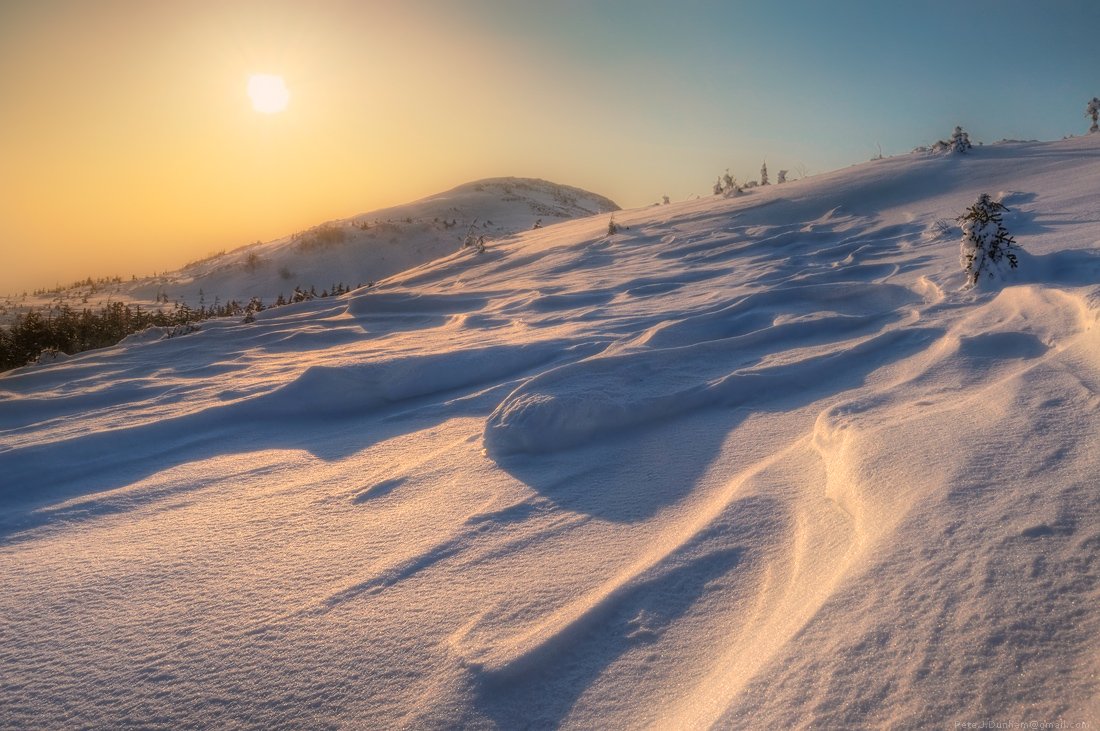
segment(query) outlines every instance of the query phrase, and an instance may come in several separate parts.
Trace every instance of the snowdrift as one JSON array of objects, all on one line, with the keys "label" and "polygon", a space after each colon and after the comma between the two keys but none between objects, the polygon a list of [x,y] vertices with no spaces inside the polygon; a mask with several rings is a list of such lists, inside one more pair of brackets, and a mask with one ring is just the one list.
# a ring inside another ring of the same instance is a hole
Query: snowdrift
[{"label": "snowdrift", "polygon": [[[462,250],[343,296],[266,311],[252,324],[211,320],[198,332],[166,340],[141,339],[0,377],[0,727],[87,726],[741,728],[953,727],[957,722],[1100,722],[1095,661],[1100,648],[1100,329],[1099,135],[1056,142],[996,144],[954,157],[914,153],[750,193],[617,213],[618,233],[608,236],[606,216],[584,218],[494,241],[484,254]],[[984,191],[1006,201],[1005,224],[1021,245],[1020,266],[1006,286],[966,289],[954,219]]]}]

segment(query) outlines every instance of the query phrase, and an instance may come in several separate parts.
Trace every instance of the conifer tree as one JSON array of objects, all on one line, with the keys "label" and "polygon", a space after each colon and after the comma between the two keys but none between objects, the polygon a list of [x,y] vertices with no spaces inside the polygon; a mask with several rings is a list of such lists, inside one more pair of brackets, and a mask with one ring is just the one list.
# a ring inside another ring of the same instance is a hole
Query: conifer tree
[{"label": "conifer tree", "polygon": [[1093,97],[1087,105],[1085,113],[1086,116],[1091,118],[1092,123],[1089,130],[1090,133],[1095,133],[1100,132],[1100,123],[1098,123],[1098,119],[1100,119],[1100,98]]},{"label": "conifer tree", "polygon": [[960,126],[956,126],[951,136],[947,141],[941,140],[932,145],[933,152],[965,153],[972,148],[968,133]]},{"label": "conifer tree", "polygon": [[964,215],[957,218],[963,233],[960,251],[960,262],[967,276],[967,284],[974,287],[981,279],[1003,280],[1008,271],[1018,267],[1018,259],[1012,249],[1016,242],[1003,226],[1002,213],[1009,210],[1001,203],[993,200],[984,192]]},{"label": "conifer tree", "polygon": [[727,169],[725,173],[719,177],[714,186],[714,195],[724,195],[728,197],[736,196],[742,194],[742,188],[731,175]]},{"label": "conifer tree", "polygon": [[949,141],[949,148],[952,153],[964,153],[973,147],[969,139],[968,133],[964,131],[961,126],[956,126]]}]

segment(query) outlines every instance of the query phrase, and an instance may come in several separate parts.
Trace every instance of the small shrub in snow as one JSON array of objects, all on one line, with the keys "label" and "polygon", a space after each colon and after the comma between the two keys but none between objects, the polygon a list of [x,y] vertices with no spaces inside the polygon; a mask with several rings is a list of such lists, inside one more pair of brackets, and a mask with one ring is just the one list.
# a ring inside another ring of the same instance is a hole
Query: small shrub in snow
[{"label": "small shrub in snow", "polygon": [[[245,308],[245,315],[242,321],[243,323],[248,324],[255,322],[256,319],[255,314],[265,309],[262,299],[254,296],[250,300],[248,304]],[[333,293],[336,294],[335,288]]]},{"label": "small shrub in snow", "polygon": [[42,365],[60,362],[67,360],[70,357],[62,351],[55,348],[47,348],[41,352],[35,360],[35,363]]},{"label": "small shrub in snow", "polygon": [[475,235],[471,232],[464,237],[462,248],[473,248],[478,253],[484,253],[486,250],[486,239],[484,235]]},{"label": "small shrub in snow", "polygon": [[968,133],[963,130],[960,126],[956,126],[949,141],[950,145],[950,151],[954,153],[964,153],[973,147],[969,139]]},{"label": "small shrub in snow", "polygon": [[948,236],[953,229],[951,222],[948,219],[940,218],[933,221],[925,230],[922,234],[922,238],[926,240],[933,240],[941,238],[948,238]]},{"label": "small shrub in snow", "polygon": [[1003,226],[1001,213],[1008,210],[1002,203],[992,200],[988,194],[982,193],[975,204],[971,206],[963,216],[957,217],[963,232],[960,262],[967,276],[967,285],[976,285],[980,279],[1003,281],[1008,271],[1018,266],[1017,255],[1011,250],[1016,242]]},{"label": "small shrub in snow", "polygon": [[777,174],[777,184],[782,184],[787,182],[787,178],[788,170],[779,170]]},{"label": "small shrub in snow", "polygon": [[475,218],[469,225],[466,233],[463,239],[461,249],[472,248],[479,254],[486,252],[486,239],[484,235],[475,235],[474,229],[479,219]]},{"label": "small shrub in snow", "polygon": [[309,290],[304,290],[299,286],[295,286],[294,290],[290,299],[289,303],[292,304],[308,301],[318,297],[315,288],[312,284]]},{"label": "small shrub in snow", "polygon": [[304,232],[300,232],[292,237],[300,251],[309,251],[333,246],[345,242],[348,238],[348,232],[339,225],[326,223]]},{"label": "small shrub in snow", "polygon": [[971,149],[972,145],[969,139],[968,133],[963,130],[960,126],[956,126],[949,140],[945,141],[941,140],[934,144],[932,147],[933,152],[964,153]]},{"label": "small shrub in snow", "polygon": [[163,339],[169,339],[180,336],[191,334],[201,330],[201,326],[195,323],[185,323],[167,327],[164,330]]},{"label": "small shrub in snow", "polygon": [[609,236],[614,235],[618,233],[619,229],[618,225],[614,222],[614,216],[612,215],[609,221],[608,228],[607,232]]},{"label": "small shrub in snow", "polygon": [[737,184],[736,180],[732,177],[727,169],[724,175],[720,176],[714,186],[714,194],[729,197],[740,195],[743,189]]},{"label": "small shrub in snow", "polygon": [[1094,97],[1088,102],[1085,113],[1086,116],[1091,118],[1092,123],[1089,130],[1090,133],[1100,132],[1100,123],[1098,123],[1098,119],[1100,119],[1100,98]]},{"label": "small shrub in snow", "polygon": [[256,271],[260,267],[262,260],[260,256],[255,250],[247,254],[244,261],[244,266],[245,270],[251,273]]}]

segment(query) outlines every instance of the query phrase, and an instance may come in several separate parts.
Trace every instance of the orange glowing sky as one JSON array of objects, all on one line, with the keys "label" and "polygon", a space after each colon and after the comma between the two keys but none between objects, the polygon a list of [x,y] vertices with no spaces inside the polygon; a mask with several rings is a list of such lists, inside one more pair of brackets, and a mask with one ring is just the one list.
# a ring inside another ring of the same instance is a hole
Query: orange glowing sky
[{"label": "orange glowing sky", "polygon": [[[42,2],[0,4],[0,161],[0,238],[5,266],[0,269],[0,293],[63,283],[87,276],[150,274],[217,251],[284,235],[321,222],[419,198],[483,176],[526,175],[601,188],[613,175],[579,181],[551,144],[532,145],[526,140],[543,134],[549,142],[568,133],[576,147],[591,154],[598,143],[540,114],[541,101],[556,90],[510,41],[482,43],[447,3],[428,3],[411,10],[390,2]],[[257,72],[283,76],[292,96],[286,111],[273,114],[256,113],[245,92],[249,77]]]}]

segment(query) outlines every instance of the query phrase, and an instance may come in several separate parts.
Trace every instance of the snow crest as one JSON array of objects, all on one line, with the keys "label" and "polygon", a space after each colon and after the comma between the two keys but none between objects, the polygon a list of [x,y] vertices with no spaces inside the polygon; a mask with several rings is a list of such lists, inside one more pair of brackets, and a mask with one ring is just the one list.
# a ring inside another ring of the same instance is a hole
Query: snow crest
[{"label": "snow crest", "polygon": [[[886,283],[857,289],[847,285],[814,285],[746,297],[706,313],[655,326],[623,352],[598,355],[577,363],[562,366],[528,380],[499,404],[487,421],[484,436],[485,447],[492,456],[559,451],[707,407],[750,407],[797,393],[808,399],[834,379],[846,379],[920,347],[937,333],[920,327],[883,331],[884,325],[907,317],[904,306],[920,300],[914,292]],[[893,305],[882,314],[870,316],[857,314],[871,303]],[[812,344],[801,356],[775,362],[776,354]],[[822,350],[831,343],[837,350]]]}]

